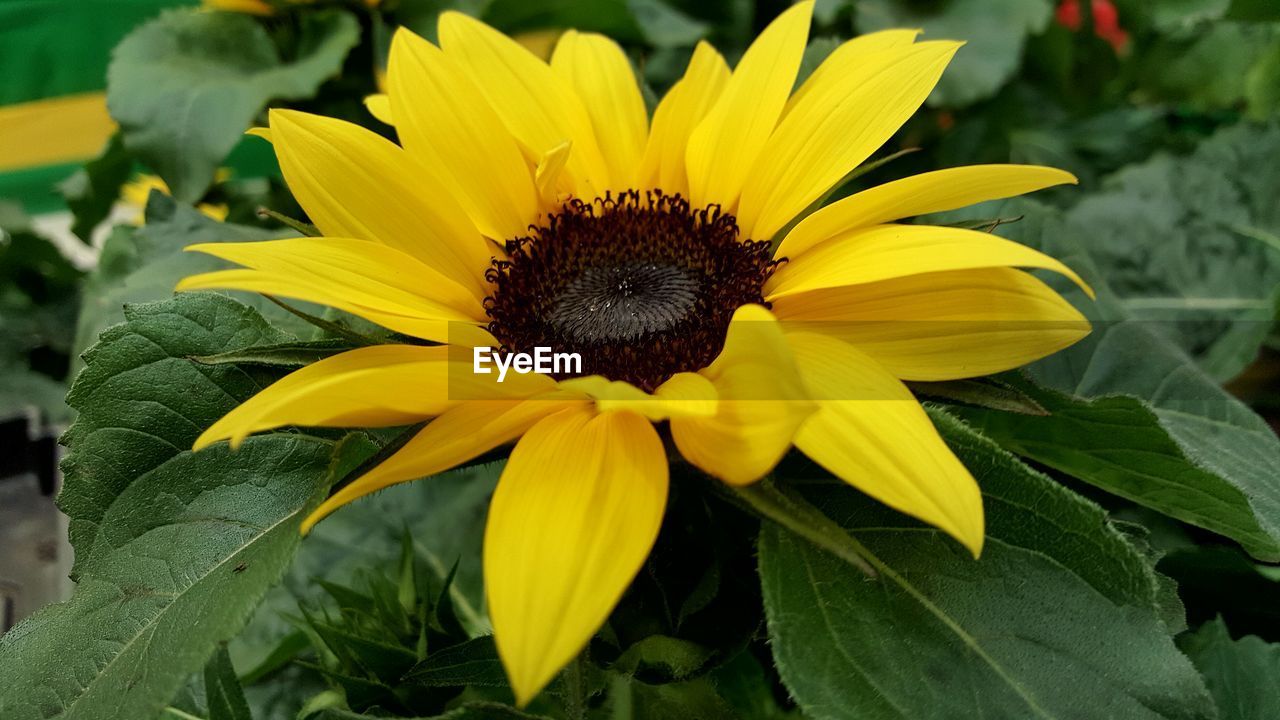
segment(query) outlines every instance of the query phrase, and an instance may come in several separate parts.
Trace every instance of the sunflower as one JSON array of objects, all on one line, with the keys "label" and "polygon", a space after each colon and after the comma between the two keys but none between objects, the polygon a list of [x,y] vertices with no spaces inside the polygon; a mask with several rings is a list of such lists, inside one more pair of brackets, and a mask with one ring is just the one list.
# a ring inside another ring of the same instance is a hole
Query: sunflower
[{"label": "sunflower", "polygon": [[[902,380],[944,381],[1012,369],[1068,346],[1089,331],[1084,317],[1026,269],[1048,269],[1083,284],[1063,263],[1024,246],[979,231],[893,222],[1073,181],[1072,175],[1052,168],[1003,165],[963,167],[891,181],[804,214],[892,136],[926,99],[960,43],[917,40],[917,31],[892,30],[859,37],[840,46],[793,92],[813,9],[805,1],[788,9],[761,33],[732,72],[712,46],[699,44],[685,73],[649,116],[626,54],[605,36],[568,31],[547,63],[485,24],[451,11],[439,17],[439,47],[402,28],[393,38],[386,95],[370,98],[371,111],[394,126],[400,145],[350,123],[293,111],[275,110],[261,135],[273,142],[286,182],[324,237],[191,247],[242,266],[186,278],[179,290],[240,289],[324,304],[370,320],[409,340],[350,350],[295,371],[230,412],[198,438],[196,449],[283,426],[397,426],[428,421],[399,451],[328,498],[304,523],[304,531],[342,505],[390,485],[436,474],[514,441],[488,512],[483,561],[488,607],[500,655],[519,703],[530,701],[585,645],[619,600],[655,543],[668,495],[667,436],[685,462],[734,487],[761,480],[792,447],[867,495],[945,531],[978,556],[985,536],[981,496],[973,477],[948,449]],[[474,371],[474,347],[524,353],[540,346],[580,354],[575,372],[512,374],[504,383]]]}]

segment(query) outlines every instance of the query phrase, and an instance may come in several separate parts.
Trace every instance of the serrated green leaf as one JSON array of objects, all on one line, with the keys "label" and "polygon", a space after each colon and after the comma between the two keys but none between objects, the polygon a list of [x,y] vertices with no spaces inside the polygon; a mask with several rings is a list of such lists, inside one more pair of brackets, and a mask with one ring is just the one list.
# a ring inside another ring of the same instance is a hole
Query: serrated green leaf
[{"label": "serrated green leaf", "polygon": [[405,683],[432,687],[474,686],[495,687],[508,687],[508,683],[492,636],[481,636],[456,645],[431,652],[425,660],[419,663],[404,676]]},{"label": "serrated green leaf", "polygon": [[1043,30],[1049,22],[1054,7],[1049,0],[953,0],[943,3],[905,3],[892,0],[859,0],[854,6],[857,27],[861,33],[892,28],[922,28],[926,39],[960,40],[967,43],[956,55],[929,100],[930,106],[961,107],[992,96],[1014,75],[1021,63],[1023,48],[1028,37]]},{"label": "serrated green leaf", "polygon": [[289,339],[253,310],[221,295],[182,295],[166,302],[131,306],[124,312],[128,322],[106,330],[97,344],[85,353],[86,366],[68,394],[68,404],[80,413],[77,420],[65,434],[62,442],[72,449],[63,463],[65,481],[58,505],[70,517],[70,540],[76,551],[76,573],[95,558],[102,519],[118,497],[143,475],[188,452],[201,431],[276,377],[231,366],[201,366],[187,357],[225,349],[279,342]]},{"label": "serrated green leaf", "polygon": [[1194,633],[1183,637],[1179,644],[1202,674],[1218,708],[1220,720],[1269,720],[1280,715],[1280,644],[1266,642],[1255,636],[1247,636],[1233,640],[1221,618],[1206,624]]},{"label": "serrated green leaf", "polygon": [[[1048,415],[1031,418],[958,407],[956,411],[993,439],[1013,451],[1163,513],[1232,538],[1257,557],[1280,560],[1280,444],[1261,420],[1224,393],[1163,341],[1135,323],[1101,327],[1095,351],[1097,389],[1079,386],[1077,397],[1009,379],[1048,411]],[[1143,400],[1170,382],[1183,402],[1157,397],[1164,407]],[[1078,359],[1069,356],[1061,359],[1063,368]]]},{"label": "serrated green leaf", "polygon": [[872,581],[838,559],[773,526],[763,527],[760,541],[760,571],[773,653],[783,680],[806,714],[823,718],[1073,718],[1082,717],[1167,718],[1213,718],[1213,707],[1197,674],[1173,644],[1159,618],[1158,586],[1145,558],[1108,524],[1102,510],[1029,468],[949,416],[935,413],[933,417],[949,444],[982,485],[989,534],[982,558],[976,561],[943,534],[871,502],[837,481],[810,487],[806,493],[870,550],[880,577]]},{"label": "serrated green leaf", "polygon": [[158,712],[192,672],[200,668],[217,643],[227,641],[239,630],[263,595],[286,568],[297,545],[301,519],[323,496],[334,444],[305,436],[274,435],[249,440],[236,454],[221,446],[196,455],[187,451],[144,474],[124,490],[102,518],[103,531],[92,558],[81,566],[81,580],[71,600],[45,609],[0,639],[0,672],[7,680],[0,692],[0,716],[8,720],[149,717]]},{"label": "serrated green leaf", "polygon": [[347,445],[301,435],[273,434],[251,438],[237,452],[222,444],[196,454],[187,449],[195,435],[256,382],[248,375],[230,376],[231,368],[190,372],[189,349],[214,341],[257,340],[274,332],[249,309],[220,296],[194,295],[129,310],[127,323],[108,331],[88,354],[88,365],[69,396],[82,413],[64,438],[69,447],[62,504],[73,517],[79,583],[70,601],[46,608],[0,639],[0,717],[10,720],[141,718],[155,716],[218,646],[235,635],[293,558],[302,519],[323,497],[333,479],[361,459]]},{"label": "serrated green leaf", "polygon": [[233,666],[225,647],[220,645],[205,667],[204,678],[205,696],[210,720],[252,720],[252,716]]},{"label": "serrated green leaf", "polygon": [[395,644],[393,638],[353,632],[338,624],[322,621],[317,618],[309,618],[310,626],[334,653],[349,660],[369,674],[386,682],[393,683],[415,664],[417,659],[414,653],[399,645]]},{"label": "serrated green leaf", "polygon": [[178,199],[190,203],[200,198],[213,180],[217,168],[271,99],[299,100],[311,97],[325,80],[335,75],[359,37],[359,24],[351,14],[336,10],[299,15],[299,48],[295,58],[284,60],[261,23],[248,14],[171,10],[136,29],[116,47],[108,72],[108,105],[113,118],[120,124],[126,147],[163,178]]}]

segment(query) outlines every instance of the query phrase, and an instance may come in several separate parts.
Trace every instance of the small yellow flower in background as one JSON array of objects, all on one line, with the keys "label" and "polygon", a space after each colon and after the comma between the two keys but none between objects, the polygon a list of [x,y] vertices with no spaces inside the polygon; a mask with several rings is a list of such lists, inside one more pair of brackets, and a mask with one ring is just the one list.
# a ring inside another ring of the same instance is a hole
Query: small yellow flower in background
[{"label": "small yellow flower in background", "polygon": [[[1086,320],[1048,286],[1020,268],[1049,269],[1083,284],[1063,263],[1017,243],[973,230],[893,222],[1075,181],[1052,168],[1004,165],[962,167],[910,177],[849,196],[803,218],[774,249],[770,240],[887,141],[927,98],[960,43],[917,40],[915,31],[889,30],[847,41],[792,94],[809,29],[812,2],[787,10],[763,32],[733,69],[705,42],[650,119],[624,51],[603,35],[567,31],[546,63],[510,38],[460,13],[441,15],[439,47],[402,28],[391,45],[386,95],[371,97],[370,108],[398,131],[400,146],[348,122],[292,111],[272,111],[268,131],[289,188],[325,237],[192,247],[243,266],[186,278],[179,290],[228,289],[266,293],[329,305],[437,345],[385,345],[348,351],[292,373],[225,416],[199,437],[196,448],[283,426],[398,426],[431,419],[400,451],[332,496],[304,524],[304,531],[340,506],[387,486],[436,474],[515,440],[490,508],[484,550],[487,601],[500,654],[520,705],[529,701],[585,646],[630,584],[656,540],[668,494],[668,459],[656,424],[664,424],[686,461],[732,486],[757,482],[794,446],[850,485],[953,536],[976,557],[985,537],[982,499],[973,477],[948,449],[902,380],[948,380],[1005,371],[1061,350],[1089,332]],[[582,373],[513,375],[504,382],[472,371],[472,347],[581,353]]]},{"label": "small yellow flower in background", "polygon": [[[171,194],[168,185],[156,175],[141,174],[121,187],[120,197],[127,204],[138,208],[134,223],[140,225],[144,224],[144,210],[152,190],[157,190],[166,195]],[[199,211],[208,217],[220,222],[226,219],[230,208],[225,204],[202,203],[196,206]],[[220,168],[215,177],[215,183],[225,182],[230,176],[229,171]]]},{"label": "small yellow flower in background", "polygon": [[271,5],[263,0],[204,0],[204,5],[212,9],[233,12],[239,12],[260,15],[271,15],[274,11]]},{"label": "small yellow flower in background", "polygon": [[[204,0],[204,6],[212,9],[231,12],[238,12],[259,15],[272,15],[275,11],[273,4],[264,0]],[[316,0],[284,0],[284,4],[293,4],[298,5],[311,3]],[[372,8],[378,6],[381,0],[363,0],[366,6]]]}]

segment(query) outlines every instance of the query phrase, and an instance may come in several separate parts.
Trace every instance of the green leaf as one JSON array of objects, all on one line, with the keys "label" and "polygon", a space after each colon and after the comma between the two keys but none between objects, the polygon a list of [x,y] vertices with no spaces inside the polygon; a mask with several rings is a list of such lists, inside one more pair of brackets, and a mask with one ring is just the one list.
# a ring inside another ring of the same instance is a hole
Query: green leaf
[{"label": "green leaf", "polygon": [[1009,380],[1049,412],[1046,416],[1032,417],[964,408],[955,409],[985,434],[1015,452],[1145,506],[1236,540],[1254,557],[1280,560],[1280,443],[1263,421],[1198,371],[1188,359],[1141,324],[1125,323],[1100,327],[1089,343],[1034,371],[1040,377],[1058,378],[1069,368],[1084,375],[1068,395],[1014,379]]},{"label": "green leaf", "polygon": [[612,720],[646,720],[662,718],[680,718],[684,720],[725,720],[738,717],[731,706],[718,692],[711,680],[704,677],[687,681],[652,685],[630,677],[620,675],[614,677],[609,686],[605,704],[599,714],[590,717]]},{"label": "green leaf", "polygon": [[83,273],[69,261],[51,241],[35,230],[31,220],[17,205],[0,200],[0,417],[36,410],[43,416],[42,421],[63,422],[69,413],[62,399],[66,389],[61,380],[66,374],[66,362],[71,350],[71,335]]},{"label": "green leaf", "polygon": [[508,687],[505,671],[502,666],[492,636],[484,636],[433,652],[404,676],[404,683],[432,687],[478,686],[487,687]]},{"label": "green leaf", "polygon": [[656,675],[664,679],[677,680],[688,678],[702,669],[715,654],[715,650],[688,640],[660,635],[652,635],[641,640],[630,647],[613,663],[611,670],[630,675]]},{"label": "green leaf", "polygon": [[1166,38],[1145,50],[1135,61],[1137,80],[1143,94],[1154,100],[1175,103],[1185,108],[1199,112],[1231,111],[1245,99],[1249,71],[1262,59],[1276,34],[1270,26],[1231,22],[1218,22],[1205,25],[1205,31]]},{"label": "green leaf", "polygon": [[1105,180],[1103,191],[1089,195],[1065,215],[1066,226],[1037,229],[1027,223],[1007,227],[1007,236],[1034,242],[1045,231],[1064,236],[1046,239],[1051,242],[1076,242],[1105,273],[1102,278],[1119,302],[1122,317],[1151,322],[1199,360],[1204,368],[1219,381],[1233,377],[1256,357],[1258,348],[1276,318],[1277,290],[1280,286],[1280,208],[1273,200],[1280,192],[1280,127],[1243,124],[1222,129],[1185,158],[1162,155],[1123,170]]},{"label": "green leaf", "polygon": [[1179,645],[1203,675],[1206,683],[1218,707],[1220,720],[1269,720],[1280,715],[1280,644],[1268,643],[1255,636],[1246,636],[1234,641],[1220,618],[1204,625],[1194,633],[1183,637]]},{"label": "green leaf", "polygon": [[252,310],[216,295],[194,295],[127,310],[128,322],[108,331],[88,353],[87,368],[72,388],[71,401],[82,413],[64,438],[69,447],[62,503],[72,517],[78,585],[70,601],[46,608],[0,639],[0,716],[6,720],[142,718],[155,716],[218,646],[237,633],[269,587],[279,580],[298,546],[300,521],[323,497],[332,480],[360,461],[362,447],[284,432],[251,438],[236,452],[223,443],[196,454],[188,449],[197,432],[261,384],[236,368],[200,369],[184,357],[212,343],[256,342],[273,332]]},{"label": "green leaf", "polygon": [[1158,3],[1153,3],[1151,10],[1151,18],[1157,29],[1166,32],[1187,28],[1201,22],[1221,19],[1231,5],[1232,0],[1162,0]]},{"label": "green leaf", "polygon": [[[443,581],[456,561],[462,558],[448,592],[455,613],[469,632],[489,632],[482,610],[482,582],[479,558],[488,501],[503,464],[497,463],[448,472],[423,481],[397,485],[344,507],[317,525],[303,542],[291,568],[280,587],[272,590],[244,632],[231,645],[231,654],[239,668],[257,668],[268,662],[284,640],[297,629],[283,617],[296,611],[299,600],[320,603],[330,594],[324,588],[350,584],[364,569],[378,567],[390,568],[398,554],[403,533],[407,527],[417,552],[437,580]],[[316,577],[325,577],[326,586],[315,583]]]},{"label": "green leaf", "polygon": [[621,42],[628,43],[644,42],[645,38],[626,0],[491,0],[483,10],[483,20],[508,33],[568,27],[603,33]]},{"label": "green leaf", "polygon": [[317,361],[354,348],[352,344],[342,339],[322,339],[311,341],[299,341],[274,344],[234,350],[190,358],[195,362],[206,365],[243,364],[292,369],[297,369]]},{"label": "green leaf", "polygon": [[[1174,344],[1187,322],[1156,322],[1153,318],[1129,319],[1132,308],[1110,290],[1110,284],[1137,286],[1136,278],[1152,273],[1170,273],[1157,281],[1168,287],[1191,286],[1198,280],[1206,296],[1262,284],[1261,273],[1274,272],[1237,245],[1220,246],[1212,225],[1195,223],[1203,239],[1191,240],[1191,232],[1169,224],[1153,211],[1132,210],[1119,198],[1100,206],[1092,196],[1064,214],[1025,200],[1001,204],[1028,216],[1023,222],[1003,228],[1001,234],[1047,252],[1081,271],[1100,292],[1096,302],[1052,279],[1095,323],[1093,334],[1076,345],[1030,367],[1029,375],[1040,387],[1062,394],[1027,392],[1051,413],[1050,417],[1011,417],[970,409],[956,410],[1004,446],[1070,475],[1164,513],[1227,535],[1261,559],[1280,558],[1280,442],[1265,421],[1228,393]],[[1243,158],[1245,137],[1280,140],[1280,131],[1272,130],[1259,137],[1249,128],[1234,128],[1202,151],[1207,155],[1238,158],[1241,176],[1250,177],[1250,192],[1221,195],[1226,211],[1268,222],[1280,221],[1280,210],[1264,199],[1263,189],[1280,180],[1271,168],[1255,168]],[[1168,208],[1164,193],[1171,182],[1178,190],[1174,197],[1207,209],[1211,200],[1193,198],[1195,183],[1180,184],[1195,171],[1174,165],[1169,171],[1184,178],[1166,180],[1130,201]],[[1209,195],[1235,184],[1201,168],[1201,187]],[[1094,264],[1094,248],[1107,271],[1104,277]],[[1259,323],[1240,319],[1245,327]]]},{"label": "green leaf", "polygon": [[1042,416],[1050,414],[1029,395],[1009,383],[989,378],[980,379],[927,382],[912,382],[908,385],[917,396],[1017,414]]},{"label": "green leaf", "polygon": [[85,353],[86,367],[74,383],[67,401],[80,415],[61,440],[71,449],[63,465],[65,480],[58,506],[68,515],[70,540],[76,551],[75,573],[96,560],[104,518],[122,493],[148,473],[188,453],[198,433],[274,379],[274,375],[247,372],[236,366],[201,366],[187,358],[212,351],[284,341],[288,338],[251,309],[219,294],[181,295],[167,302],[130,306],[125,312],[127,322],[104,331],[98,343]]},{"label": "green leaf", "polygon": [[206,665],[204,673],[204,681],[206,701],[208,706],[209,720],[252,720],[252,716],[233,666],[224,645],[219,647]]},{"label": "green leaf", "polygon": [[794,88],[798,89],[827,57],[838,48],[842,41],[840,37],[818,37],[813,39],[808,43],[802,56],[801,64],[795,81]]},{"label": "green leaf", "polygon": [[[158,301],[172,297],[175,285],[186,275],[226,268],[227,263],[202,254],[182,251],[188,245],[205,242],[247,242],[281,237],[278,233],[251,227],[217,222],[161,193],[153,192],[148,202],[145,225],[139,228],[117,227],[104,245],[98,266],[90,275],[85,286],[74,346],[77,352],[83,352],[106,328],[123,320],[121,309],[125,304]],[[271,318],[274,324],[295,334],[310,333],[310,326],[286,313],[259,296],[241,293],[242,301]],[[233,349],[214,345],[202,354],[213,354]],[[292,339],[280,335],[274,343]]]},{"label": "green leaf", "polygon": [[861,33],[900,27],[923,28],[925,38],[959,40],[967,43],[956,55],[929,100],[931,106],[962,107],[993,96],[1020,68],[1023,48],[1028,37],[1045,29],[1052,15],[1052,3],[1047,0],[951,0],[939,3],[905,3],[892,0],[859,0],[855,5],[856,24]]},{"label": "green leaf", "polygon": [[[474,702],[429,718],[407,718],[403,720],[546,720],[546,716],[525,713],[507,705],[489,702]],[[366,715],[345,710],[327,709],[317,715],[311,716],[309,720],[374,720],[378,716]]]},{"label": "green leaf", "polygon": [[711,28],[708,24],[700,21],[673,7],[662,0],[628,0],[627,4],[646,41],[658,48],[672,48],[692,45],[709,34]]},{"label": "green leaf", "polygon": [[846,563],[769,524],[761,529],[759,566],[772,649],[781,677],[806,714],[826,718],[1074,718],[1081,717],[1166,718],[1213,718],[1213,707],[1198,675],[1174,646],[1161,622],[1156,577],[1143,556],[1108,522],[1102,510],[1027,467],[950,416],[935,412],[933,417],[949,444],[982,485],[989,532],[982,558],[976,561],[947,536],[869,500],[835,480],[812,485],[806,494],[868,548],[880,577],[871,581]]},{"label": "green leaf", "polygon": [[151,717],[172,697],[190,673],[199,669],[216,645],[233,637],[287,566],[297,546],[301,519],[323,496],[335,450],[332,443],[302,436],[273,435],[249,440],[237,453],[218,446],[197,455],[187,451],[141,476],[120,495],[102,519],[103,534],[90,561],[81,563],[81,579],[71,600],[42,611],[0,639],[0,672],[7,680],[0,694],[0,716],[7,720]]},{"label": "green leaf", "polygon": [[1249,71],[1246,77],[1245,94],[1251,119],[1261,121],[1276,116],[1280,111],[1280,41],[1273,41],[1269,48]]},{"label": "green leaf", "polygon": [[1159,563],[1160,572],[1176,580],[1178,593],[1193,611],[1188,619],[1193,624],[1207,623],[1219,615],[1239,634],[1254,633],[1271,635],[1280,624],[1280,579],[1274,576],[1275,567],[1259,565],[1237,548],[1221,545],[1191,545],[1170,551]]},{"label": "green leaf", "polygon": [[190,203],[200,198],[212,182],[216,170],[263,108],[273,99],[298,100],[312,97],[324,81],[336,74],[359,37],[359,24],[351,14],[335,10],[300,15],[299,46],[295,57],[283,58],[262,24],[249,15],[181,9],[169,11],[136,29],[117,46],[108,70],[108,105],[113,118],[120,124],[126,146],[165,180],[177,199]]}]

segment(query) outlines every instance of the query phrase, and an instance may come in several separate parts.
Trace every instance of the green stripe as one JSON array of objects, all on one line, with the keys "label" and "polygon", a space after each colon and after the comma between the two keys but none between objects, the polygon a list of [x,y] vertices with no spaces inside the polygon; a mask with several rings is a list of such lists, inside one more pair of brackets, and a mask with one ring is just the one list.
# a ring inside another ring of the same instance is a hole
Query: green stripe
[{"label": "green stripe", "polygon": [[4,0],[0,5],[0,65],[5,71],[0,77],[0,106],[58,96],[103,90],[105,86],[105,73],[111,49],[134,27],[167,7],[197,4],[197,0]]},{"label": "green stripe", "polygon": [[74,163],[69,163],[4,173],[0,173],[0,200],[18,201],[29,215],[57,211],[65,209],[65,204],[56,190],[56,184],[73,174],[81,165]]}]

